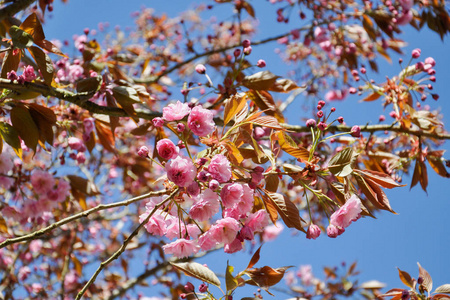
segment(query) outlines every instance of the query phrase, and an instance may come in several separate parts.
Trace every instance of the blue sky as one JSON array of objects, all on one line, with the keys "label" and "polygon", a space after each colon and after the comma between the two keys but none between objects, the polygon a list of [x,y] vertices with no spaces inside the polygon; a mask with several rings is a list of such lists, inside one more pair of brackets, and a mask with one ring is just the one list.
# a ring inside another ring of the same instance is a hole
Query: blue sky
[{"label": "blue sky", "polygon": [[[429,181],[428,195],[417,186],[410,191],[408,187],[386,191],[392,206],[398,215],[386,213],[378,214],[376,220],[369,218],[361,219],[349,227],[344,234],[333,240],[323,235],[318,240],[312,241],[306,239],[304,235],[292,236],[287,229],[278,241],[269,243],[263,246],[259,266],[268,265],[275,267],[293,265],[312,264],[316,277],[323,278],[321,267],[328,265],[338,265],[343,261],[350,263],[356,260],[362,273],[360,281],[375,279],[387,283],[389,287],[402,287],[396,267],[409,271],[412,276],[417,277],[418,271],[416,263],[419,262],[433,277],[435,287],[449,282],[450,259],[448,255],[450,244],[449,226],[447,222],[450,198],[447,189],[450,182],[438,176],[428,167]],[[131,12],[139,10],[144,5],[155,8],[156,12],[166,12],[170,15],[174,15],[190,6],[191,1],[174,0],[170,1],[142,1],[132,0],[127,2],[116,0],[72,0],[65,6],[56,1],[53,15],[44,26],[47,38],[71,39],[73,34],[81,34],[85,27],[96,28],[99,22],[109,22],[112,27],[117,24],[123,26],[133,26],[130,16]],[[408,61],[411,50],[418,47],[422,49],[422,57],[433,56],[436,61],[437,80],[434,91],[440,95],[440,101],[426,100],[433,108],[441,107],[444,117],[444,123],[448,122],[450,114],[449,93],[446,89],[450,76],[449,44],[448,40],[443,43],[437,35],[426,30],[419,32],[409,29],[403,37],[409,44],[405,49]],[[364,124],[369,121],[376,123],[379,114],[383,112],[378,103],[358,103],[359,98],[355,97],[336,105],[341,115],[345,117],[347,122]],[[202,260],[209,264],[214,271],[224,272],[227,260],[238,269],[245,267],[250,257],[247,253],[226,256],[222,253],[216,253]],[[279,75],[285,74],[291,67],[280,63],[278,56],[272,51],[277,45],[273,43],[265,47],[255,48],[252,57],[256,60],[260,57],[265,57],[269,70]],[[287,31],[286,25],[274,24],[275,10],[261,11],[255,6],[257,16],[266,16],[271,18],[265,25],[262,21],[258,36],[265,37]],[[369,74],[375,79],[396,74],[401,70],[397,64],[381,63],[379,75]],[[288,115],[289,121],[294,124],[302,123],[296,114]],[[293,112],[300,112],[301,102],[296,102],[291,106]],[[220,11],[225,16],[231,16],[231,6],[223,6],[230,9]],[[405,177],[403,182],[409,184],[411,178]]]}]

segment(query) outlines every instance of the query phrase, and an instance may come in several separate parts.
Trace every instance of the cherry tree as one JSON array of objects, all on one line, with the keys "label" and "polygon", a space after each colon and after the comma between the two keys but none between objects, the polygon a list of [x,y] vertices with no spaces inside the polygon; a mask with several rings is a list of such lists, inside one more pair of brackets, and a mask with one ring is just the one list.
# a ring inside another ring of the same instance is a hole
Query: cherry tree
[{"label": "cherry tree", "polygon": [[[254,286],[255,293],[243,299],[261,299],[269,295],[284,297],[274,286],[284,278],[288,287],[283,291],[296,299],[351,297],[406,299],[450,299],[450,284],[433,288],[431,276],[420,264],[417,279],[399,269],[399,276],[405,287],[381,291],[384,286],[379,280],[358,284],[356,263],[338,268],[325,267],[326,279],[315,278],[309,268],[258,266],[265,242],[276,238],[284,226],[293,229],[306,239],[337,238],[361,218],[373,218],[381,212],[396,213],[384,190],[418,185],[426,192],[429,170],[448,178],[444,141],[450,138],[435,103],[440,96],[432,91],[436,80],[435,59],[422,54],[419,48],[403,54],[402,30],[409,27],[434,32],[444,39],[450,28],[448,9],[444,1],[387,0],[383,1],[316,1],[272,0],[257,4],[243,0],[210,0],[173,18],[146,8],[134,14],[134,30],[127,32],[101,24],[104,39],[98,40],[94,29],[87,29],[69,42],[60,42],[45,35],[45,19],[53,10],[53,0],[5,0],[0,9],[1,58],[0,141],[0,248],[1,294],[4,299],[113,299],[134,296],[147,281],[156,286],[152,295],[138,295],[139,299],[232,299],[243,286]],[[382,116],[365,124],[346,124],[346,113],[332,106],[350,97],[379,104]],[[196,262],[198,258],[219,250],[227,261],[228,254],[250,249],[253,254],[247,266],[227,265],[223,281],[217,276],[223,272]],[[286,75],[272,73],[268,59],[251,54],[254,49],[277,42],[282,59],[292,70]],[[273,12],[270,22],[286,24],[287,31],[255,40],[260,5]],[[379,82],[370,77],[377,72],[380,59],[391,61],[393,52],[402,55],[395,70]],[[305,102],[302,120],[290,120],[289,107],[295,101]],[[210,17],[225,7],[234,9],[233,17],[222,20]],[[134,270],[136,263],[145,267],[141,274]]]}]

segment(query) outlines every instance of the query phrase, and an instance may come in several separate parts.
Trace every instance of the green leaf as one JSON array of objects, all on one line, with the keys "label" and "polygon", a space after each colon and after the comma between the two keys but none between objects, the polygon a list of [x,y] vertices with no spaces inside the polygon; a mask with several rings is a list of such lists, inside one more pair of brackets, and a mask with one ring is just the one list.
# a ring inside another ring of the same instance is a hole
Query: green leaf
[{"label": "green leaf", "polygon": [[356,154],[355,156],[352,147],[348,147],[339,152],[330,160],[328,168],[330,172],[336,176],[341,177],[345,177],[351,174],[353,171],[352,165],[356,158]]},{"label": "green leaf", "polygon": [[95,76],[97,77],[92,77],[80,80],[76,83],[76,88],[78,93],[85,92],[91,92],[93,93],[99,90],[101,86],[102,82],[102,77],[100,76]]},{"label": "green leaf", "polygon": [[209,283],[218,287],[220,287],[220,281],[214,272],[213,272],[208,268],[200,264],[195,262],[177,263],[173,263],[171,262],[172,265],[177,268],[181,270],[188,276],[190,276],[198,279],[205,282]]},{"label": "green leaf", "polygon": [[9,33],[11,37],[14,48],[24,49],[29,47],[33,45],[34,41],[32,35],[19,28],[18,26],[12,25],[9,30]]},{"label": "green leaf", "polygon": [[131,104],[137,103],[141,103],[140,99],[136,90],[130,87],[118,86],[112,88],[114,98],[115,98],[120,105]]},{"label": "green leaf", "polygon": [[0,134],[5,142],[11,146],[19,157],[22,158],[22,150],[20,140],[17,131],[12,126],[7,123],[3,122],[0,122]]}]

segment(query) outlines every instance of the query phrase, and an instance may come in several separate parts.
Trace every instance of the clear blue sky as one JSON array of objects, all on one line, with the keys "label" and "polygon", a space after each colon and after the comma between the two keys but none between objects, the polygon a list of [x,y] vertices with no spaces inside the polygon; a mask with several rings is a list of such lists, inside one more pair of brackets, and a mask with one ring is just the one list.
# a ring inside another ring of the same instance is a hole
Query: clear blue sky
[{"label": "clear blue sky", "polygon": [[[447,220],[450,206],[450,197],[447,189],[450,185],[450,181],[438,176],[428,167],[430,182],[427,195],[417,186],[410,191],[408,187],[386,191],[392,206],[398,215],[386,213],[378,214],[377,220],[366,218],[358,221],[347,229],[344,234],[333,240],[323,235],[317,240],[311,242],[302,235],[292,237],[288,229],[277,242],[268,243],[262,247],[260,266],[267,265],[274,267],[290,265],[312,264],[316,277],[323,278],[322,267],[328,265],[337,265],[344,261],[350,263],[356,260],[362,273],[361,282],[374,279],[387,283],[389,287],[402,287],[395,266],[407,271],[416,278],[418,272],[416,262],[420,262],[433,278],[435,287],[445,283],[450,283],[450,260],[449,256],[450,242],[449,225]],[[166,1],[72,0],[65,6],[56,1],[53,17],[43,26],[48,38],[71,39],[73,34],[81,34],[85,27],[96,28],[99,22],[108,22],[112,25],[133,26],[129,13],[139,10],[144,5],[155,8],[157,12],[166,12],[170,15],[175,15],[191,5],[192,1],[176,0]],[[409,55],[412,49],[420,46],[423,57],[433,56],[437,62],[435,92],[441,95],[439,101],[426,100],[433,107],[441,107],[445,116],[444,123],[448,123],[450,114],[449,93],[446,89],[450,77],[449,42],[442,43],[437,35],[426,30],[419,33],[412,29],[402,36],[409,44],[405,51]],[[349,124],[359,122],[363,125],[369,121],[376,123],[382,110],[378,102],[370,104],[358,103],[358,98],[351,98],[336,106]],[[204,259],[214,271],[224,273],[227,259],[238,270],[245,267],[249,259],[248,255],[244,253],[226,256],[221,252]],[[266,58],[268,69],[279,75],[285,74],[289,67],[282,64],[273,50],[276,46],[275,42],[267,47],[255,48],[253,53],[255,61],[260,56]],[[273,26],[274,10],[261,11],[254,0],[257,16],[267,16],[271,19],[266,25],[262,21],[258,36],[265,37],[287,31],[285,25]],[[383,62],[378,78],[398,74],[399,68],[395,62],[392,66]],[[290,122],[300,124],[299,117],[293,114],[288,116]],[[220,10],[223,16],[230,16],[232,6],[225,6],[231,10]],[[292,112],[300,111],[300,101],[292,105]],[[405,177],[405,183],[409,183],[411,178]],[[281,295],[277,299],[285,297]]]}]

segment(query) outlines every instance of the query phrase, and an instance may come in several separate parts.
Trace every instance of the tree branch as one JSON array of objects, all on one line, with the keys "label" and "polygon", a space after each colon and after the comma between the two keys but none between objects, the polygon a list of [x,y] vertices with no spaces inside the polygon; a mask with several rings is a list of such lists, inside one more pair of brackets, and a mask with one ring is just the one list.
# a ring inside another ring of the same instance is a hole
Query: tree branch
[{"label": "tree branch", "polygon": [[130,241],[135,237],[145,224],[147,224],[150,218],[156,211],[156,210],[174,197],[178,191],[178,187],[165,199],[156,205],[153,209],[148,215],[130,235],[128,238],[126,238],[121,247],[112,255],[105,261],[103,261],[95,272],[79,293],[76,295],[76,300],[82,299],[81,298],[89,287],[93,284],[97,277],[104,268],[114,260],[118,258],[125,250]]},{"label": "tree branch", "polygon": [[17,13],[25,9],[32,4],[36,0],[15,0],[13,3],[0,9],[0,21],[8,17],[12,17],[13,16]]},{"label": "tree branch", "polygon": [[[392,125],[379,124],[375,125],[368,125],[360,126],[362,132],[366,132],[373,133],[383,131],[395,132],[409,134],[419,137],[426,137],[441,140],[446,140],[450,139],[450,134],[446,133],[438,133],[426,132],[422,130],[418,129],[412,129],[404,128],[398,125]],[[285,124],[281,124],[284,128],[290,131],[299,132],[310,132],[310,128],[306,126],[293,125]],[[333,132],[350,132],[352,127],[343,125],[337,126],[329,126],[326,131]]]},{"label": "tree branch", "polygon": [[163,190],[155,192],[150,192],[146,194],[135,197],[124,201],[108,204],[101,204],[95,207],[72,216],[68,217],[50,225],[42,229],[26,235],[14,238],[7,239],[0,244],[0,249],[12,244],[27,241],[36,239],[52,230],[57,228],[72,221],[85,217],[89,216],[90,214],[98,211],[116,207],[124,206],[128,206],[130,204],[149,197],[158,196],[162,195],[167,194],[167,190]]},{"label": "tree branch", "polygon": [[[203,57],[226,51],[234,48],[241,47],[241,42],[233,45],[211,50],[198,54],[179,63],[166,70],[159,75],[146,78],[133,78],[132,80],[136,83],[142,83],[147,84],[154,83],[158,82],[161,78],[191,62]],[[285,33],[258,41],[253,41],[252,44],[254,46],[268,43],[269,42],[276,41],[284,37],[291,35],[291,31],[286,33]],[[298,29],[300,31],[310,30],[312,28],[312,24]],[[323,23],[323,22],[318,25]]]}]

